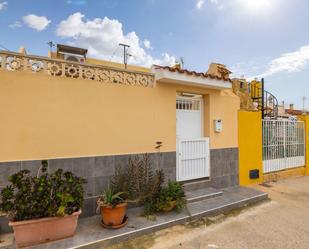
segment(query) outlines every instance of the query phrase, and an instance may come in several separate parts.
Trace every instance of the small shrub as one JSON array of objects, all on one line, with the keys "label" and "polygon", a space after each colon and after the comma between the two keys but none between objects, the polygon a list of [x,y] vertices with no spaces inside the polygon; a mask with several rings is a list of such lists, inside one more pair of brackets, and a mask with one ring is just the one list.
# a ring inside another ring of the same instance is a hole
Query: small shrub
[{"label": "small shrub", "polygon": [[74,176],[73,172],[64,172],[61,168],[51,174],[47,174],[48,161],[42,161],[42,165],[37,176],[31,176],[29,170],[23,170],[9,177],[9,181],[11,184],[2,190],[0,196],[0,211],[8,214],[10,220],[14,221],[18,221],[42,218],[47,217],[61,216],[70,215],[74,212],[80,210],[83,204],[83,185],[87,181],[82,178]]},{"label": "small shrub", "polygon": [[183,189],[183,185],[181,183],[174,181],[169,181],[167,186],[161,188],[157,195],[147,199],[145,203],[144,213],[147,215],[153,214],[153,213],[167,210],[170,208],[178,212],[182,210],[186,205],[185,194]]}]

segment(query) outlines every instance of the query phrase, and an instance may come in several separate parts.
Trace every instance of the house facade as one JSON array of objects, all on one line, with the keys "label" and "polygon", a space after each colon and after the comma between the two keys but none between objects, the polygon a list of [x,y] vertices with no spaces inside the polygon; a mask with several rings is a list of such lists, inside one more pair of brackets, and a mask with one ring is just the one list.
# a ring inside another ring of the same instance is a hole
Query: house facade
[{"label": "house facade", "polygon": [[[175,67],[154,66],[147,68],[113,63],[86,58],[86,51],[64,46],[55,53],[51,53],[46,57],[27,55],[25,51],[19,53],[0,51],[0,113],[1,117],[0,128],[0,189],[8,184],[7,177],[21,169],[29,169],[32,174],[36,174],[41,164],[41,160],[49,160],[49,172],[59,168],[71,171],[86,178],[84,216],[95,215],[96,199],[108,185],[116,167],[126,167],[131,156],[148,153],[153,167],[163,169],[167,179],[189,182],[203,181],[204,187],[223,188],[239,184],[238,161],[238,119],[237,115],[240,105],[239,97],[232,92],[232,83],[228,76],[229,72],[220,64],[212,64],[209,73],[199,73]],[[160,152],[156,147],[157,141],[163,143]],[[69,59],[68,55],[75,56],[76,60]]]}]

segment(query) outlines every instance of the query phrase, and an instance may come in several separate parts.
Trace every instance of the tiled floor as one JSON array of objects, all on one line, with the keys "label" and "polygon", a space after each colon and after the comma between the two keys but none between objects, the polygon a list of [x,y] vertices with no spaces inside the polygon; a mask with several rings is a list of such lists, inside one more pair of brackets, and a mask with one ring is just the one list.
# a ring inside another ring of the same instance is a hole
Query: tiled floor
[{"label": "tiled floor", "polygon": [[[127,226],[118,230],[108,230],[103,228],[100,224],[100,216],[97,216],[89,218],[80,219],[77,231],[74,237],[33,247],[31,248],[42,249],[56,249],[79,248],[96,248],[109,245],[113,243],[121,241],[149,233],[168,227],[178,224],[184,223],[190,220],[220,213],[240,207],[244,205],[260,201],[267,198],[267,194],[254,189],[241,187],[234,187],[232,188],[224,189],[222,195],[215,198],[207,199],[195,202],[189,203],[186,210],[179,214],[172,212],[170,213],[158,214],[155,221],[149,220],[142,216],[142,210],[139,208],[135,208],[128,210],[129,221]],[[7,247],[3,248],[14,248],[14,244]]]},{"label": "tiled floor", "polygon": [[211,187],[207,188],[203,188],[189,191],[186,191],[186,199],[188,203],[199,201],[216,197],[221,196],[222,196],[222,191],[220,190],[215,189]]}]

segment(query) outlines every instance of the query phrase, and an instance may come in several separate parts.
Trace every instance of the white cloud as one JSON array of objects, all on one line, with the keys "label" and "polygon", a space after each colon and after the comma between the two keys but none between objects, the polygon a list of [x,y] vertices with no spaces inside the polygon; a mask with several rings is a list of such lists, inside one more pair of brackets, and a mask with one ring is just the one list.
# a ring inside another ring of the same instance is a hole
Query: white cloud
[{"label": "white cloud", "polygon": [[6,9],[6,8],[8,4],[8,2],[4,1],[5,2],[0,2],[0,11]]},{"label": "white cloud", "polygon": [[39,16],[32,14],[28,14],[30,15],[25,16],[22,18],[24,23],[29,27],[34,29],[38,31],[41,31],[47,28],[47,26],[52,22],[46,18],[48,17],[43,16]]},{"label": "white cloud", "polygon": [[[119,43],[124,43],[130,45],[129,51],[128,51],[131,56],[129,58],[129,63],[147,66],[154,64],[170,65],[175,64],[175,58],[166,53],[161,55],[161,58],[155,58],[146,52],[142,47],[143,43],[135,32],[131,32],[124,34],[122,25],[118,20],[106,18],[96,18],[92,20],[87,20],[83,14],[78,12],[71,15],[66,19],[60,22],[55,33],[62,38],[69,38],[69,43],[72,45],[88,48],[89,53],[91,56],[107,60],[113,58],[113,60],[121,62],[122,60],[122,51],[119,47]],[[151,45],[150,41],[148,45]]]},{"label": "white cloud", "polygon": [[19,21],[15,21],[15,22],[9,25],[10,28],[15,29],[22,27],[22,23]]},{"label": "white cloud", "polygon": [[268,64],[268,69],[260,76],[263,77],[268,76],[283,72],[296,72],[300,71],[304,69],[308,66],[309,58],[309,45],[300,47],[297,51],[283,54],[279,57],[274,59]]},{"label": "white cloud", "polygon": [[203,6],[205,2],[205,0],[197,0],[196,3],[196,7],[199,9],[201,9]]},{"label": "white cloud", "polygon": [[146,38],[143,42],[143,43],[145,47],[145,48],[150,49],[152,49],[151,42],[147,39]]}]

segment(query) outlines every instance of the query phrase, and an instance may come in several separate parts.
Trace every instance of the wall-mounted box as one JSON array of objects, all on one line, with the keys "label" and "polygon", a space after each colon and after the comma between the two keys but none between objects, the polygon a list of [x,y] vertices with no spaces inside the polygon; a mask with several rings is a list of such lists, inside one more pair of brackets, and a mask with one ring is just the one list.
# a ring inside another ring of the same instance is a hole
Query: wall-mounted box
[{"label": "wall-mounted box", "polygon": [[249,178],[252,179],[259,179],[260,175],[259,177],[259,170],[257,169],[252,169],[254,170],[250,170],[249,173]]},{"label": "wall-mounted box", "polygon": [[219,133],[222,132],[222,127],[223,129],[222,125],[223,127],[222,120],[223,119],[216,119],[218,120],[214,120],[214,128],[215,132]]}]

